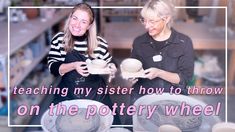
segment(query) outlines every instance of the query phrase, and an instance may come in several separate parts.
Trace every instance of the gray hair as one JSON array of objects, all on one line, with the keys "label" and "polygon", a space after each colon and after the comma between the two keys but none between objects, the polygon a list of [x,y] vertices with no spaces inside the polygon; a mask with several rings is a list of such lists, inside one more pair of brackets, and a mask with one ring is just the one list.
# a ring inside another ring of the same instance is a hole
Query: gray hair
[{"label": "gray hair", "polygon": [[173,19],[175,15],[176,11],[175,13],[175,5],[174,7],[173,1],[169,0],[149,0],[144,6],[141,11],[141,16],[145,18],[154,18],[158,17],[163,18],[167,16],[171,17],[170,18],[170,20],[167,24],[167,26],[170,28],[171,27],[173,23]]}]

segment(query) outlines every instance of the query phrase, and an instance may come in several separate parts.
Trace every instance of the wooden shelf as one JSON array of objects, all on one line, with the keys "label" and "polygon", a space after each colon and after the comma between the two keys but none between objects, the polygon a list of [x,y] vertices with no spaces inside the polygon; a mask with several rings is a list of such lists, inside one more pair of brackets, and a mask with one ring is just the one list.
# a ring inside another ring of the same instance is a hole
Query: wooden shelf
[{"label": "wooden shelf", "polygon": [[29,66],[24,68],[24,73],[23,73],[19,75],[18,73],[18,76],[14,78],[13,84],[12,81],[10,85],[11,88],[20,84],[29,74],[37,65],[48,53],[50,49],[50,47],[47,48],[44,50],[44,54],[43,52],[40,57],[34,59],[34,61],[30,64],[29,65]]},{"label": "wooden shelf", "polygon": [[119,0],[111,0],[113,1],[107,0],[101,0],[102,2],[102,6],[138,6],[139,4],[139,2],[135,0],[133,3],[133,0],[129,0],[127,3],[127,1]]},{"label": "wooden shelf", "polygon": [[134,17],[132,16],[138,17],[139,15],[139,13],[109,13],[107,12],[103,14],[103,16],[108,17],[112,17],[119,16],[117,17],[122,16],[130,16]]},{"label": "wooden shelf", "polygon": [[53,18],[49,19],[46,21],[45,22],[43,21],[39,18],[31,20],[25,22],[15,23],[10,23],[10,55],[11,55],[17,51],[19,49],[33,40],[42,33],[44,32],[51,27],[59,22],[63,19],[65,19],[67,15],[68,15],[70,10],[68,9],[62,9],[55,13],[55,14]]},{"label": "wooden shelf", "polygon": [[[25,22],[15,23],[10,23],[10,55],[14,54],[16,51],[33,41],[42,34],[43,34],[49,29],[67,17],[71,9],[61,9],[55,13],[53,17],[53,18],[46,20],[42,20],[39,18],[33,19]],[[34,69],[48,53],[50,49],[50,47],[46,47],[43,51],[39,57],[33,59],[31,63],[22,69],[24,69],[19,74],[15,76],[14,80],[11,80],[10,87],[16,86],[20,84]],[[18,123],[23,124],[28,124],[33,116],[27,116],[23,118],[18,118],[16,119]],[[38,98],[34,101],[30,101],[29,103],[36,104],[41,104],[43,99],[44,99],[45,95],[44,96],[36,97]],[[24,128],[17,128],[17,131],[24,131]],[[43,43],[39,43],[43,45],[45,44]]]},{"label": "wooden shelf", "polygon": [[[138,8],[132,8],[126,9],[128,8],[122,9],[114,9],[111,8],[107,9],[100,9],[100,31],[103,36],[106,28],[106,18],[113,17],[127,17],[134,18],[134,21],[136,21],[139,15],[140,9]],[[143,0],[110,0],[100,0],[100,6],[121,6],[126,7],[124,6],[133,7],[141,7],[142,4],[143,6]]]},{"label": "wooden shelf", "polygon": [[[54,25],[66,18],[70,11],[70,9],[61,9],[55,13],[54,17],[45,21],[43,21],[39,18],[31,20],[25,22],[17,23],[10,23],[10,55],[11,55],[17,51],[19,49],[24,46],[28,44],[36,38]],[[15,77],[10,86],[12,87],[19,85],[29,74],[43,58],[47,55],[49,51],[49,47],[44,50],[44,54],[43,52],[40,57],[36,58],[33,61],[28,67],[24,68],[23,74],[18,76],[19,77]]]}]

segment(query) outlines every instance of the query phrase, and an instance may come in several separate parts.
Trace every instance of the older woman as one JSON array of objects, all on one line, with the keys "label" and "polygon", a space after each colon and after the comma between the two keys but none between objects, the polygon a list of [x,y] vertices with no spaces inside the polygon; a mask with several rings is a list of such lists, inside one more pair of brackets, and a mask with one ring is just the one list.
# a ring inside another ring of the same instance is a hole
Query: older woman
[{"label": "older woman", "polygon": [[[112,57],[108,51],[108,45],[106,41],[101,37],[96,35],[96,26],[94,13],[92,9],[88,4],[84,3],[80,3],[75,6],[72,10],[64,27],[64,31],[56,34],[53,38],[51,42],[51,48],[48,57],[48,61],[49,69],[51,73],[57,76],[62,76],[62,79],[58,87],[63,88],[69,88],[68,96],[62,97],[56,94],[54,102],[59,102],[64,100],[73,99],[90,99],[99,101],[103,102],[105,95],[97,95],[96,92],[99,87],[105,87],[105,82],[103,78],[99,75],[90,75],[88,71],[86,62],[95,59],[101,59],[105,61],[111,65],[110,72],[113,76],[116,71],[116,67],[112,62]],[[74,88],[92,88],[91,92],[88,95],[84,94],[74,95]]]},{"label": "older woman", "polygon": [[143,25],[147,31],[146,33],[142,35],[137,37],[134,41],[131,56],[133,58],[135,58],[141,61],[143,65],[145,76],[145,78],[139,78],[131,81],[135,83],[133,87],[135,88],[136,94],[133,94],[132,101],[134,101],[141,96],[137,92],[141,86],[147,89],[151,87],[152,88],[164,88],[164,92],[174,92],[175,88],[180,88],[182,94],[186,94],[187,92],[186,86],[188,81],[190,81],[193,75],[194,67],[194,53],[191,39],[187,36],[183,34],[178,32],[173,28],[171,26],[173,21],[174,7],[170,1],[166,0],[149,0],[145,5],[141,11],[141,16],[140,20]]}]

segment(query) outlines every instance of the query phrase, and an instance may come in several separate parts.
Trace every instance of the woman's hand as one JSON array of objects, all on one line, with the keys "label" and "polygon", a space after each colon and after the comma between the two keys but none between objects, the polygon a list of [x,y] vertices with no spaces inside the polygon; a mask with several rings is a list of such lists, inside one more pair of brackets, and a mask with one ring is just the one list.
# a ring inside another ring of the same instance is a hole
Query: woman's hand
[{"label": "woman's hand", "polygon": [[108,82],[111,82],[112,79],[115,78],[115,74],[117,71],[117,69],[114,63],[109,63],[108,65],[110,74],[109,77]]},{"label": "woman's hand", "polygon": [[151,80],[155,78],[160,76],[160,75],[163,71],[161,69],[155,68],[150,68],[145,70],[144,69],[145,78],[147,78]]},{"label": "woman's hand", "polygon": [[87,77],[89,74],[86,62],[76,61],[78,62],[73,62],[74,68],[78,73],[85,77]]},{"label": "woman's hand", "polygon": [[132,85],[136,83],[138,80],[138,78],[128,78],[128,81],[131,82]]},{"label": "woman's hand", "polygon": [[178,74],[178,73],[169,72],[167,71],[156,68],[148,68],[150,69],[146,69],[144,72],[145,74],[145,78],[147,78],[151,80],[157,77],[158,77],[171,83],[175,84],[179,84],[180,82],[180,78]]}]

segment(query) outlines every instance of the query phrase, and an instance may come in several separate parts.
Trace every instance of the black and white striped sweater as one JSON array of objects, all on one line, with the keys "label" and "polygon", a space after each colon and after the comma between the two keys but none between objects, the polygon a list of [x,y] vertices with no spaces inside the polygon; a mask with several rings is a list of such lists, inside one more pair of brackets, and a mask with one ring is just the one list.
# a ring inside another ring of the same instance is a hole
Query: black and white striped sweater
[{"label": "black and white striped sweater", "polygon": [[[64,33],[63,32],[59,32],[52,38],[51,42],[51,46],[47,59],[48,59],[48,63],[49,69],[52,74],[56,76],[59,75],[59,68],[62,63],[63,65],[64,59],[65,61],[66,52],[64,49],[65,44],[62,44]],[[104,61],[110,62],[112,58],[112,57],[108,51],[108,45],[106,41],[102,38],[99,36],[97,36],[98,43],[98,47],[94,50],[94,54],[95,58],[106,60]],[[74,49],[78,51],[86,57],[86,58],[91,60],[94,59],[94,58],[92,58],[86,54],[87,49],[88,51],[87,42],[87,38],[83,39],[80,38],[75,40]]]}]

